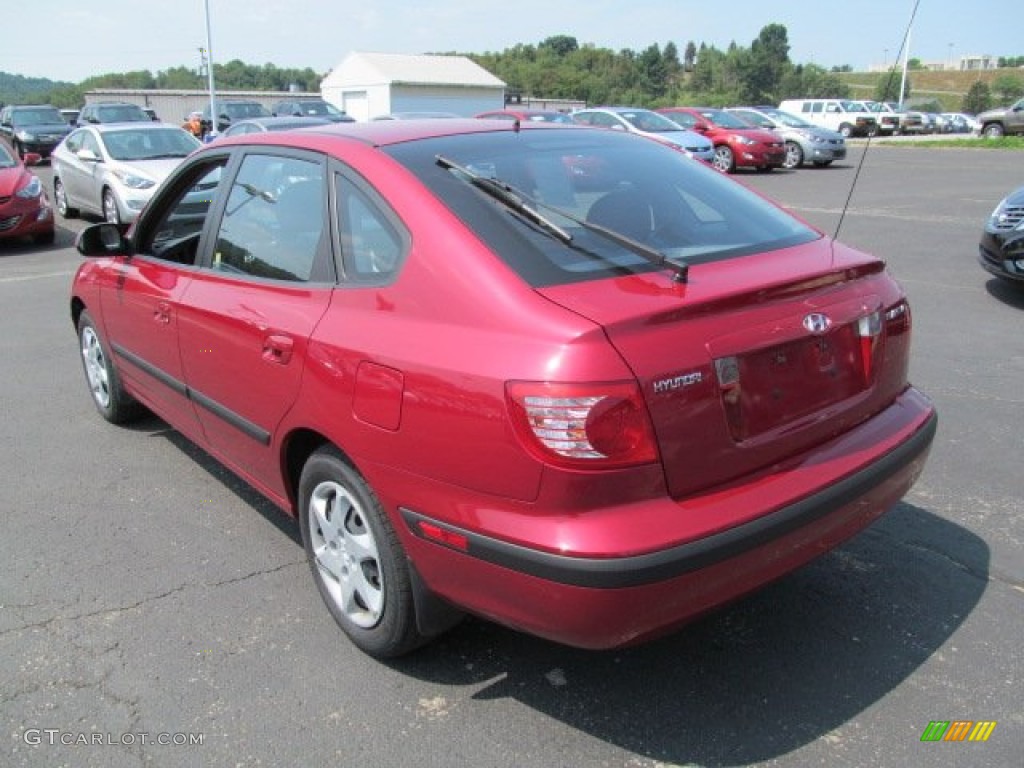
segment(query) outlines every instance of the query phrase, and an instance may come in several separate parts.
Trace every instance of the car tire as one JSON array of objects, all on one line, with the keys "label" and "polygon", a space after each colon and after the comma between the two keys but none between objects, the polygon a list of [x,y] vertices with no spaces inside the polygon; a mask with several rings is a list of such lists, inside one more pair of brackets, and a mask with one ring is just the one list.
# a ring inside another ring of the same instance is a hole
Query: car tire
[{"label": "car tire", "polygon": [[846,123],[844,123],[839,126],[839,133],[845,138],[850,138],[852,134],[852,126]]},{"label": "car tire", "polygon": [[82,356],[83,367],[93,402],[102,417],[109,422],[115,424],[124,424],[139,418],[144,412],[144,408],[135,400],[124,392],[116,369],[109,351],[88,311],[83,309],[78,321],[79,348]]},{"label": "car tire", "polygon": [[985,125],[982,130],[982,135],[987,138],[1002,138],[1005,134],[1005,132],[1002,125],[998,123],[991,123]]},{"label": "car tire", "polygon": [[353,643],[368,655],[378,658],[393,658],[412,651],[429,639],[418,632],[410,569],[404,551],[377,497],[359,473],[331,446],[314,451],[303,467],[298,489],[299,519],[303,543],[311,571],[318,590],[334,619]]},{"label": "car tire", "polygon": [[735,159],[732,150],[728,147],[724,145],[714,147],[714,157],[712,163],[716,169],[724,173],[732,173],[735,169]]},{"label": "car tire", "polygon": [[113,193],[109,188],[104,188],[102,195],[102,209],[103,217],[107,222],[120,226],[122,222],[121,217],[116,198]]},{"label": "car tire", "polygon": [[798,143],[790,141],[785,143],[786,154],[783,167],[787,169],[795,169],[801,167],[804,161],[804,154],[802,149]]},{"label": "car tire", "polygon": [[55,178],[53,182],[54,196],[55,205],[59,215],[65,219],[76,218],[79,210],[69,207],[66,190],[59,178]]}]

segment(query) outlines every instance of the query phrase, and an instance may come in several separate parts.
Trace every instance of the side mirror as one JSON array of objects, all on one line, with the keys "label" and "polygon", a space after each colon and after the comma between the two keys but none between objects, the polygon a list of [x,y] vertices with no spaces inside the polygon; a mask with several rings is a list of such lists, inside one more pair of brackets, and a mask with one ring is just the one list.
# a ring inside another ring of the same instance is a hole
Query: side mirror
[{"label": "side mirror", "polygon": [[86,148],[82,148],[75,154],[79,159],[85,162],[100,162],[100,158],[91,150]]},{"label": "side mirror", "polygon": [[23,161],[25,165],[29,166],[33,166],[38,164],[42,162],[42,156],[36,153],[28,152],[23,155]]},{"label": "side mirror", "polygon": [[88,257],[131,256],[131,245],[129,240],[125,238],[118,225],[108,222],[104,222],[88,226],[80,232],[76,239],[76,248],[81,255]]}]

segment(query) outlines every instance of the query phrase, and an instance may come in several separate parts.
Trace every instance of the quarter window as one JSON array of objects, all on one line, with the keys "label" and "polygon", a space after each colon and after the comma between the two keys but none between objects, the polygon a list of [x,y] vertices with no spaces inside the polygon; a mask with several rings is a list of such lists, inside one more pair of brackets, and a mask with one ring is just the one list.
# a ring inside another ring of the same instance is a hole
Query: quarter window
[{"label": "quarter window", "polygon": [[383,206],[371,198],[369,194],[343,175],[337,174],[335,180],[342,257],[346,276],[354,282],[367,283],[387,282],[397,271],[405,248],[405,239],[399,229],[384,211]]}]

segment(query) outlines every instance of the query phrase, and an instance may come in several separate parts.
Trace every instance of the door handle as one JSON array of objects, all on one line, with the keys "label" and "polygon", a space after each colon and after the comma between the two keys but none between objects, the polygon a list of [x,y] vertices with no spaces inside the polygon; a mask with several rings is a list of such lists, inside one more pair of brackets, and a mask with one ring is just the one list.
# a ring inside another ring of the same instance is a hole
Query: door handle
[{"label": "door handle", "polygon": [[280,334],[270,334],[264,340],[262,354],[263,359],[269,362],[281,364],[286,364],[291,360],[294,344],[292,337]]}]

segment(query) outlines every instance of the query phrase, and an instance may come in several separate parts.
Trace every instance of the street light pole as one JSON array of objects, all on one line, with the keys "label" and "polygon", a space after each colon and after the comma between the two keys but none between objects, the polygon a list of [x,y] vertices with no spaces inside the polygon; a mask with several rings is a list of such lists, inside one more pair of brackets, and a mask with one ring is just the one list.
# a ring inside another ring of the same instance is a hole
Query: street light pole
[{"label": "street light pole", "polygon": [[907,72],[909,58],[909,54],[911,34],[911,30],[909,26],[908,27],[905,40],[901,82],[898,102],[898,106],[902,111],[906,86]]},{"label": "street light pole", "polygon": [[209,0],[204,0],[205,12],[206,31],[207,71],[210,107],[211,123],[210,133],[216,133],[218,121],[218,115],[216,107],[216,98],[215,94],[213,54],[209,7]]}]

